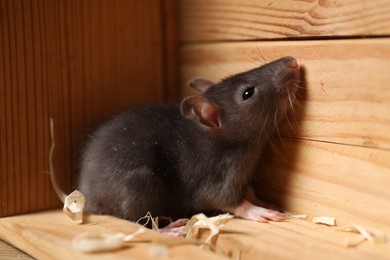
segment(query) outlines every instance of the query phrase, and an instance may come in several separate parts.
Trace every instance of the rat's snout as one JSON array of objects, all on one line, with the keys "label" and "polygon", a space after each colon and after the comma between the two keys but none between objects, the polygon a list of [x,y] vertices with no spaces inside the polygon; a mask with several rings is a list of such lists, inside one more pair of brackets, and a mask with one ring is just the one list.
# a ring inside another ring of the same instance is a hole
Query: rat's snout
[{"label": "rat's snout", "polygon": [[278,90],[279,91],[283,91],[287,88],[291,88],[295,87],[295,84],[299,77],[299,65],[297,61],[294,57],[288,56],[287,56],[275,61],[274,68],[273,81]]},{"label": "rat's snout", "polygon": [[294,57],[288,56],[281,58],[279,61],[283,62],[289,69],[294,70],[299,70],[299,65],[297,61]]}]

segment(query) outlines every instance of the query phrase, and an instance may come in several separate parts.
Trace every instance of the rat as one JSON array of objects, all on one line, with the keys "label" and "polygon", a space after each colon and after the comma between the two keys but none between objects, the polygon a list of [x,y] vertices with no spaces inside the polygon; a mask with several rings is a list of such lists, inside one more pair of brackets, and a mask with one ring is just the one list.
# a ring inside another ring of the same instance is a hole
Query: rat
[{"label": "rat", "polygon": [[255,205],[256,199],[250,186],[257,163],[264,152],[264,148],[274,134],[276,126],[284,120],[288,111],[292,109],[299,83],[299,65],[294,57],[284,57],[251,70],[228,77],[216,84],[206,79],[196,78],[189,81],[188,85],[198,90],[200,94],[187,97],[179,104],[152,104],[134,107],[122,112],[105,122],[90,135],[82,152],[78,188],[84,195],[86,200],[85,211],[98,214],[108,214],[135,222],[149,212],[154,216],[161,216],[177,218],[189,216],[201,212],[229,212],[238,217],[262,222],[271,221],[281,221],[285,218],[282,212]]}]

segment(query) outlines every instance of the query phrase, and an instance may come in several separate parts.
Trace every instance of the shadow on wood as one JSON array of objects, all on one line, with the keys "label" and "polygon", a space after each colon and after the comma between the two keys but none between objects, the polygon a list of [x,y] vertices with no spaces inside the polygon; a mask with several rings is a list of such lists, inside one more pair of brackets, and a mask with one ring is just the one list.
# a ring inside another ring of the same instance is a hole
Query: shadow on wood
[{"label": "shadow on wood", "polygon": [[[276,128],[275,137],[267,146],[260,159],[257,172],[256,171],[253,184],[257,196],[264,201],[273,203],[278,206],[282,210],[287,208],[289,189],[291,181],[294,177],[291,173],[295,172],[296,163],[296,159],[299,153],[300,146],[296,145],[292,142],[286,141],[290,138],[289,134],[291,131],[299,135],[300,127],[300,122],[305,116],[305,110],[307,98],[307,84],[305,74],[305,68],[301,65],[300,72],[300,81],[299,88],[296,94],[297,101],[294,105],[294,109],[288,114],[286,120],[280,127],[280,131]],[[271,166],[274,165],[283,165],[279,174],[275,175]]]}]

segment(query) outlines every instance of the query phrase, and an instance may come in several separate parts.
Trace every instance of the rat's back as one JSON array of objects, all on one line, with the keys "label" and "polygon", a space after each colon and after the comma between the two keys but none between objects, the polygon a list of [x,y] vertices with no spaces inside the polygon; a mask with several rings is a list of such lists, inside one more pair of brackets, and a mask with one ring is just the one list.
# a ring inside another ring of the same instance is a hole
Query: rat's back
[{"label": "rat's back", "polygon": [[177,206],[178,191],[172,190],[168,184],[177,180],[177,169],[172,165],[177,165],[178,155],[182,138],[178,130],[184,119],[181,115],[178,105],[164,104],[133,108],[118,115],[106,122],[90,135],[82,155],[80,170],[79,188],[86,198],[86,211],[91,213],[108,214],[135,221],[153,208],[153,214],[171,215]]}]

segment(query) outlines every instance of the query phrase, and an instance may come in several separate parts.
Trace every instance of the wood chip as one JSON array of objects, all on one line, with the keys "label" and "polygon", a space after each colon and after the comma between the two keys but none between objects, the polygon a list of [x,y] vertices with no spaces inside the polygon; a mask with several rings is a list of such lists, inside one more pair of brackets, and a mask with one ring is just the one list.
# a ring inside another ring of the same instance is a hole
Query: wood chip
[{"label": "wood chip", "polygon": [[66,215],[74,221],[78,221],[83,220],[83,212],[85,203],[85,199],[83,194],[77,190],[75,190],[65,198],[64,204],[63,211]]},{"label": "wood chip", "polygon": [[344,227],[339,229],[341,231],[355,233],[356,233],[362,236],[356,239],[346,238],[343,242],[344,245],[348,247],[355,247],[367,240],[376,244],[384,243],[388,241],[386,234],[382,231],[375,228],[361,227],[363,226],[357,225],[353,225],[348,227]]},{"label": "wood chip", "polygon": [[167,246],[162,244],[153,243],[150,247],[149,250],[149,255],[153,257],[160,258],[165,258],[169,256],[169,250]]},{"label": "wood chip", "polygon": [[83,217],[83,213],[85,201],[84,197],[82,193],[76,190],[67,196],[59,186],[57,182],[56,177],[55,171],[53,163],[53,156],[55,147],[54,124],[54,120],[50,117],[50,127],[51,141],[51,145],[49,153],[49,159],[50,177],[53,188],[61,202],[64,203],[63,212],[70,218],[75,221],[80,221],[80,219],[82,223]]},{"label": "wood chip", "polygon": [[287,216],[286,214],[287,218],[298,219],[306,219],[309,217],[305,214],[287,214]]},{"label": "wood chip", "polygon": [[365,241],[367,240],[365,238],[360,236],[360,237],[355,238],[345,237],[342,242],[342,244],[346,247],[356,247]]},{"label": "wood chip", "polygon": [[312,219],[312,223],[313,222],[317,224],[323,224],[329,226],[336,226],[336,219],[332,217],[319,216],[321,217],[315,217]]},{"label": "wood chip", "polygon": [[184,227],[184,231],[186,234],[186,239],[192,239],[192,238],[195,228],[206,228],[210,230],[210,234],[208,238],[206,239],[204,243],[209,243],[214,236],[215,236],[219,233],[219,229],[229,220],[233,218],[234,218],[234,216],[229,214],[223,214],[209,218],[202,213],[196,215],[194,215],[188,222],[185,228]]},{"label": "wood chip", "polygon": [[144,233],[145,231],[142,227],[133,233],[128,235],[122,233],[116,232],[118,233],[100,232],[89,232],[83,233],[78,236],[74,238],[72,244],[74,249],[84,253],[92,253],[110,251],[122,248],[125,244],[125,243],[130,241],[140,234]]},{"label": "wood chip", "polygon": [[145,221],[144,225],[143,223],[142,225],[145,226],[150,222],[152,226],[152,230],[153,230],[160,233],[158,226],[158,217],[154,218],[150,212],[147,212],[145,216],[138,219],[136,223],[140,225],[141,225],[140,222],[143,221]]}]

